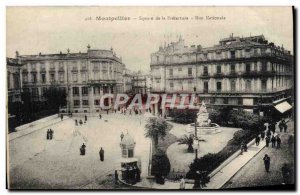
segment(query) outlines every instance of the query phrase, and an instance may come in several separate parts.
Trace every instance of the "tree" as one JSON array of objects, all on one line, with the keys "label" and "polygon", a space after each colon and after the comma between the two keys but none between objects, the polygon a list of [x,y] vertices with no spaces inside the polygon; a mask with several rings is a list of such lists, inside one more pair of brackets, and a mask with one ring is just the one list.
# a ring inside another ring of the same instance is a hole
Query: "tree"
[{"label": "tree", "polygon": [[[188,145],[188,150],[187,148],[188,153],[193,153],[194,151],[193,145],[194,141],[194,135],[190,134],[189,136],[187,135],[185,135],[179,139],[178,140],[179,144],[178,142],[179,145],[184,144]],[[205,141],[204,139],[200,139],[197,141]]]},{"label": "tree", "polygon": [[60,106],[65,106],[66,104],[66,92],[63,90],[54,86],[52,86],[45,92],[44,96],[47,100],[47,105],[48,103],[49,108],[54,108],[58,110]]},{"label": "tree", "polygon": [[153,117],[149,118],[146,125],[145,126],[147,133],[146,131],[145,136],[151,138],[154,142],[154,147],[157,148],[159,138],[164,139],[167,133],[166,131],[167,131],[168,126],[167,122],[164,119],[160,118]]},{"label": "tree", "polygon": [[175,109],[171,111],[170,116],[173,118],[174,122],[180,123],[182,124],[186,124],[193,123],[195,119],[197,116],[197,114],[198,110],[184,109],[185,110],[179,109]]},{"label": "tree", "polygon": [[170,162],[167,156],[163,151],[159,150],[158,150],[156,154],[153,156],[152,161],[152,165],[151,174],[155,175],[156,181],[158,183],[163,184],[164,182],[164,180],[162,176],[164,176],[164,177],[168,175],[170,171],[170,166],[171,168]]}]

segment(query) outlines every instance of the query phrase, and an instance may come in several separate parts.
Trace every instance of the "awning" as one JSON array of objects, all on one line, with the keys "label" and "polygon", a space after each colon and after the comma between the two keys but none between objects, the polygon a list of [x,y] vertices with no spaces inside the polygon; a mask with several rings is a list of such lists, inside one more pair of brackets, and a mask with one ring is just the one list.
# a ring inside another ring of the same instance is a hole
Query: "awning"
[{"label": "awning", "polygon": [[286,101],[283,102],[278,104],[274,106],[279,112],[283,113],[291,109],[293,107]]}]

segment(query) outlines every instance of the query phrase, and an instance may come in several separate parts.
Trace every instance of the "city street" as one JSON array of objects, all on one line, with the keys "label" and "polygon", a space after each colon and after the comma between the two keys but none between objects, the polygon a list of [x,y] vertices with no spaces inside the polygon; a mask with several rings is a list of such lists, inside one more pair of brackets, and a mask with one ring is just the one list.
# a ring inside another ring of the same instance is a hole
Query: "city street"
[{"label": "city street", "polygon": [[[253,186],[265,186],[280,185],[283,181],[282,174],[281,170],[283,163],[288,163],[290,164],[294,162],[294,156],[293,152],[289,148],[288,143],[288,139],[289,135],[293,135],[294,131],[293,126],[294,126],[293,122],[288,122],[288,133],[280,133],[279,128],[276,129],[276,133],[281,134],[281,138],[282,142],[281,145],[281,149],[275,149],[270,146],[263,149],[242,168],[236,173],[236,175],[231,178],[222,188],[239,188]],[[271,159],[270,167],[270,171],[268,174],[265,170],[263,159],[265,154],[269,155]],[[259,143],[261,144],[265,144],[265,141]]]},{"label": "city street", "polygon": [[[51,127],[54,131],[54,140],[46,140],[46,134],[47,128],[39,130],[25,136],[20,137],[9,142],[9,174],[10,188],[29,189],[71,189],[82,188],[96,181],[101,183],[101,180],[105,180],[107,175],[113,174],[115,169],[120,169],[121,150],[119,145],[121,132],[127,132],[133,136],[136,142],[136,157],[140,157],[142,162],[142,175],[146,174],[148,163],[150,140],[144,136],[145,117],[141,116],[114,114],[110,113],[109,115],[102,114],[102,119],[95,117],[89,117],[87,123],[80,126],[75,126],[74,117],[55,124]],[[86,156],[79,156],[79,148],[84,142],[86,146]],[[100,147],[104,147],[105,155],[104,163],[99,160],[99,153]]]}]

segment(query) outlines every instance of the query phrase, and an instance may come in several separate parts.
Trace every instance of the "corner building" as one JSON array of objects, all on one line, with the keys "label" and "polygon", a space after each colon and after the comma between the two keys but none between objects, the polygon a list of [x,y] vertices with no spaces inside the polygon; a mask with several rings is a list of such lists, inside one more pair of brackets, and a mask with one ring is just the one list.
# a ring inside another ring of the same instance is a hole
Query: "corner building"
[{"label": "corner building", "polygon": [[[124,89],[123,76],[125,70],[125,66],[122,62],[121,58],[117,57],[112,48],[109,50],[98,50],[92,49],[87,45],[87,53],[70,53],[69,48],[67,53],[49,54],[29,55],[20,55],[17,51],[16,58],[21,61],[23,65],[20,71],[21,81],[21,85],[24,91],[26,90],[30,92],[34,101],[46,101],[43,95],[49,87],[55,87],[65,91],[67,95],[67,106],[60,108],[60,112],[66,113],[93,112],[100,112],[100,98],[105,94],[110,94],[123,93]],[[113,98],[107,98],[104,102],[105,105],[113,105]]]},{"label": "corner building", "polygon": [[193,45],[189,47],[184,45],[184,40],[180,37],[178,41],[159,47],[158,51],[151,54],[152,93],[163,94],[161,93],[176,94],[184,93],[195,94],[199,97],[199,101],[204,101],[210,108],[220,108],[225,107],[240,108],[263,115],[268,114],[276,106],[281,113],[286,112],[284,106],[292,102],[293,90],[293,57],[290,52],[283,48],[267,41],[263,35],[246,37],[235,37],[232,35],[227,38],[221,39],[218,44],[211,47],[204,48],[200,45]]}]

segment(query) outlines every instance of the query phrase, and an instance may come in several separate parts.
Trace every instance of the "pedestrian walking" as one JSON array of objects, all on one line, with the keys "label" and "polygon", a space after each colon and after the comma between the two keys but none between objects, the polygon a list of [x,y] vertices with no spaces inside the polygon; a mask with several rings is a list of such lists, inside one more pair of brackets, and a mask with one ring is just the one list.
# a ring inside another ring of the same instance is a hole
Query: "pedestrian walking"
[{"label": "pedestrian walking", "polygon": [[46,137],[48,141],[50,138],[50,129],[47,130],[47,134]]},{"label": "pedestrian walking", "polygon": [[118,184],[119,178],[118,177],[118,173],[116,169],[115,172],[115,184]]},{"label": "pedestrian walking", "polygon": [[282,184],[289,184],[290,182],[291,174],[291,170],[287,163],[284,163],[281,169],[282,172],[283,182]]},{"label": "pedestrian walking", "polygon": [[256,146],[258,146],[260,142],[260,138],[258,134],[255,139]]},{"label": "pedestrian walking", "polygon": [[242,156],[243,152],[247,152],[247,145],[243,142],[242,141],[241,148],[241,154]]},{"label": "pedestrian walking", "polygon": [[180,185],[179,189],[182,189],[180,190],[185,189],[185,180],[183,176],[181,176]]},{"label": "pedestrian walking", "polygon": [[271,139],[272,146],[273,147],[271,148],[276,147],[276,137],[275,139],[274,134]]},{"label": "pedestrian walking", "polygon": [[282,133],[282,131],[284,127],[283,120],[281,120],[279,124],[280,133],[281,131]]},{"label": "pedestrian walking", "polygon": [[99,119],[103,118],[102,117],[101,113],[100,115],[99,113]]},{"label": "pedestrian walking", "polygon": [[264,140],[265,136],[265,131],[261,131],[261,139]]},{"label": "pedestrian walking", "polygon": [[75,121],[75,125],[78,126],[78,122],[76,118]]},{"label": "pedestrian walking", "polygon": [[87,115],[85,115],[85,123],[87,120]]},{"label": "pedestrian walking", "polygon": [[279,149],[281,144],[281,140],[279,136],[278,135],[276,139],[277,145],[277,149]]},{"label": "pedestrian walking", "polygon": [[109,111],[107,108],[107,116],[109,112]]},{"label": "pedestrian walking", "polygon": [[287,125],[285,121],[283,125],[284,130],[285,134],[287,131]]},{"label": "pedestrian walking", "polygon": [[122,132],[120,136],[121,140],[122,141],[124,137],[124,133]]},{"label": "pedestrian walking", "polygon": [[63,114],[61,114],[61,121],[63,121]]},{"label": "pedestrian walking", "polygon": [[265,139],[266,143],[266,147],[269,147],[270,139],[270,137],[268,135]]},{"label": "pedestrian walking", "polygon": [[80,148],[80,155],[85,155],[86,151],[86,144],[85,146],[84,142]]},{"label": "pedestrian walking", "polygon": [[81,119],[79,121],[80,126],[81,125],[83,124],[83,123]]},{"label": "pedestrian walking", "polygon": [[99,152],[100,160],[100,161],[104,161],[104,149],[103,151],[102,146]]},{"label": "pedestrian walking", "polygon": [[271,130],[274,135],[275,131],[276,127],[274,122],[272,122],[270,128],[270,132]]},{"label": "pedestrian walking", "polygon": [[265,167],[266,172],[269,172],[270,164],[270,158],[266,153],[263,159]]}]

